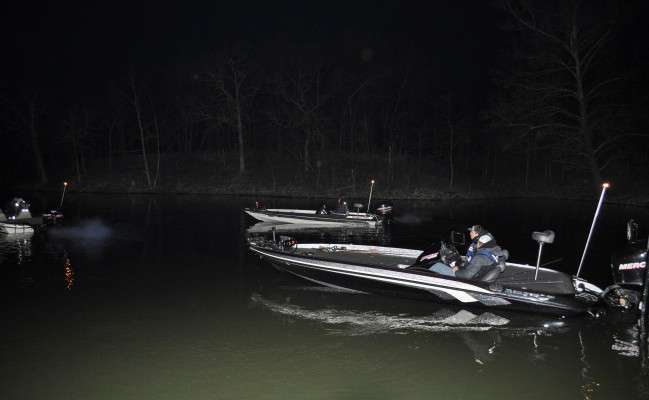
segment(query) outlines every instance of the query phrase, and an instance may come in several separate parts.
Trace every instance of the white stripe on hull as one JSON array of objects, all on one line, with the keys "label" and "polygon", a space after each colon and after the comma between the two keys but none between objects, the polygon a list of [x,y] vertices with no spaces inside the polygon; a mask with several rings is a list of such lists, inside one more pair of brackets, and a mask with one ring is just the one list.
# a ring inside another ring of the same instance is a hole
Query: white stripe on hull
[{"label": "white stripe on hull", "polygon": [[338,226],[345,225],[345,221],[331,221],[311,220],[303,218],[287,217],[283,216],[269,215],[262,213],[255,212],[249,211],[245,211],[252,217],[261,221],[268,222],[293,223],[292,224],[298,223],[303,224],[325,225],[328,226]]},{"label": "white stripe on hull", "polygon": [[[339,226],[353,224],[359,224],[376,225],[376,221],[372,219],[363,219],[356,217],[348,217],[345,219],[334,220],[320,219],[311,219],[300,217],[299,214],[316,215],[315,211],[307,213],[303,211],[311,211],[309,210],[285,210],[290,212],[298,211],[294,217],[283,215],[269,215],[265,213],[245,210],[246,213],[258,220],[266,222],[271,222],[309,224],[324,226]],[[277,210],[267,210],[270,211],[279,211]]]},{"label": "white stripe on hull", "polygon": [[301,258],[286,256],[281,256],[274,254],[265,252],[259,249],[252,248],[250,249],[271,259],[279,261],[289,262],[311,268],[325,271],[342,275],[357,277],[369,280],[394,284],[399,286],[408,287],[429,291],[442,291],[465,303],[470,302],[477,302],[478,300],[466,292],[469,291],[487,294],[492,294],[491,292],[478,286],[473,285],[466,283],[428,276],[417,275],[418,282],[412,282],[413,274],[394,270],[380,270],[372,268],[354,265],[348,265],[334,262],[324,261],[318,261],[318,263],[309,262]]}]

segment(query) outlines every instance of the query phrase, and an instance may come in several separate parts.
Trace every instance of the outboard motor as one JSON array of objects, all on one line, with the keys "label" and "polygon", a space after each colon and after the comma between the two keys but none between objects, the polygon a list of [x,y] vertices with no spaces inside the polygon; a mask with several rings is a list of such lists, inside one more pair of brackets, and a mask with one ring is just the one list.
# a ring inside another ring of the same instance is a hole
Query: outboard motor
[{"label": "outboard motor", "polygon": [[13,198],[9,206],[6,214],[7,218],[12,220],[21,219],[26,219],[32,217],[29,208],[30,205],[24,199],[20,198]]},{"label": "outboard motor", "polygon": [[392,204],[387,202],[379,203],[379,207],[378,205],[375,210],[378,215],[387,216],[391,214],[393,210],[393,206]]},{"label": "outboard motor", "polygon": [[393,205],[391,203],[385,202],[380,202],[378,206],[375,208],[375,212],[381,219],[384,223],[390,223],[393,209]]},{"label": "outboard motor", "polygon": [[612,306],[628,309],[635,309],[640,304],[647,277],[647,239],[638,239],[638,224],[633,220],[627,221],[627,245],[621,250],[613,254],[611,258],[611,268],[614,284],[606,288],[604,295],[605,302]]}]

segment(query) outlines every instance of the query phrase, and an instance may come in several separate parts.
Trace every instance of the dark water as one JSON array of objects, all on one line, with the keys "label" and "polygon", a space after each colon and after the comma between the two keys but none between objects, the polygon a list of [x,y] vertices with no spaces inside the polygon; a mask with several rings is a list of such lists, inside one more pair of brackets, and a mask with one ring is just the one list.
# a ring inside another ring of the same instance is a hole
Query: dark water
[{"label": "dark water", "polygon": [[[254,200],[184,196],[170,197],[82,195],[66,198],[64,224],[32,237],[0,237],[3,306],[0,348],[0,399],[490,399],[634,399],[649,398],[649,380],[642,370],[633,317],[613,312],[567,319],[490,311],[342,293],[310,285],[281,274],[247,253],[244,234],[255,223],[240,212]],[[544,261],[562,260],[552,266],[572,273],[576,270],[595,206],[589,203],[515,200],[500,202],[398,202],[394,222],[385,230],[307,230],[290,233],[302,241],[330,241],[380,244],[421,249],[435,239],[446,238],[450,229],[481,223],[491,230],[516,261],[534,263],[537,245],[529,238],[532,230],[555,229],[558,240],[544,254]],[[644,227],[649,226],[649,211],[642,208],[605,206],[582,276],[602,286],[610,285],[609,253],[624,243],[624,222],[633,216]],[[316,207],[315,201],[275,200],[273,206]],[[35,211],[56,199],[31,199]]]}]

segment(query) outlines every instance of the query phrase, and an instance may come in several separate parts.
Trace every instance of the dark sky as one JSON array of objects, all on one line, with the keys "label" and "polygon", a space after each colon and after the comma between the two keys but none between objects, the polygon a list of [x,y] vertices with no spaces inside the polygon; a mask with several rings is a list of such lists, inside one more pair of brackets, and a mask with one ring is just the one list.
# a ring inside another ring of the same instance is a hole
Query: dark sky
[{"label": "dark sky", "polygon": [[434,5],[392,1],[333,1],[321,2],[299,1],[194,1],[172,2],[150,1],[126,3],[120,2],[55,2],[45,3],[19,2],[6,6],[2,22],[5,53],[3,65],[4,77],[14,82],[37,82],[38,86],[47,85],[85,88],[120,76],[132,64],[144,69],[193,61],[201,55],[228,42],[244,40],[261,47],[268,41],[280,38],[331,48],[340,47],[340,52],[362,50],[352,48],[367,46],[375,50],[385,42],[392,41],[450,67],[449,71],[482,78],[490,53],[497,45],[499,13],[484,2],[462,1],[434,1]]},{"label": "dark sky", "polygon": [[[423,2],[373,1],[216,1],[109,1],[10,2],[2,7],[2,46],[1,79],[10,85],[70,94],[93,91],[104,92],[107,83],[124,76],[130,66],[144,72],[194,62],[207,53],[226,44],[244,40],[261,49],[272,41],[282,39],[324,48],[334,57],[351,54],[359,57],[363,48],[371,48],[377,60],[388,64],[413,53],[421,68],[446,84],[485,85],[507,39],[501,28],[506,17],[487,1],[454,0]],[[647,46],[642,38],[647,31],[647,1],[634,0],[621,2],[624,32],[616,55],[646,62]]]}]

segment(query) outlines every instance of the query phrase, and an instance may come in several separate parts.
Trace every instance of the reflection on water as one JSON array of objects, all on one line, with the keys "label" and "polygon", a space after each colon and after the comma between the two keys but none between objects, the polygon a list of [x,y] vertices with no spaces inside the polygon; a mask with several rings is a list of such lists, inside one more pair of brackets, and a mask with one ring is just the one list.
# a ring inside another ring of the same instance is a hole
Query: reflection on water
[{"label": "reflection on water", "polygon": [[41,287],[45,284],[53,283],[52,280],[56,278],[57,282],[56,286],[60,287],[60,269],[62,265],[66,289],[71,290],[75,279],[70,259],[64,249],[60,246],[47,240],[43,234],[31,234],[0,236],[0,258],[3,268],[2,272],[9,287],[5,290],[23,289]]},{"label": "reflection on water", "polygon": [[[331,308],[323,308],[311,310],[296,304],[275,302],[254,293],[251,297],[251,302],[281,315],[320,322],[333,328],[332,333],[354,335],[367,335],[390,332],[425,331],[432,332],[455,331],[484,331],[496,327],[507,325],[510,320],[488,312],[475,314],[466,310],[461,310],[456,312],[446,309],[442,309],[429,316],[413,316],[406,314],[391,315],[378,311],[360,311]],[[349,329],[343,329],[344,325]]]},{"label": "reflection on water", "polygon": [[390,226],[381,224],[374,227],[364,226],[344,226],[340,227],[324,226],[320,226],[316,224],[279,224],[271,222],[259,222],[246,229],[247,236],[264,236],[268,238],[272,236],[273,231],[279,235],[289,235],[295,238],[299,241],[319,241],[329,243],[360,243],[389,246],[391,241]]},{"label": "reflection on water", "polygon": [[7,258],[14,258],[16,264],[21,264],[30,260],[32,253],[32,242],[33,232],[31,233],[4,235],[0,235],[0,260],[4,262]]},{"label": "reflection on water", "polygon": [[[588,366],[584,342],[581,338],[581,331],[583,324],[577,321],[572,328],[562,320],[555,320],[544,317],[529,317],[514,313],[497,313],[476,309],[469,310],[450,306],[428,305],[429,313],[422,313],[422,309],[414,313],[386,309],[370,300],[373,296],[359,294],[353,295],[347,294],[343,303],[349,305],[331,304],[332,299],[325,296],[330,295],[341,296],[334,289],[313,287],[284,287],[280,301],[254,292],[249,299],[252,305],[272,312],[290,321],[303,320],[321,324],[326,332],[331,335],[352,336],[367,336],[385,334],[407,335],[411,334],[452,335],[457,336],[470,352],[472,362],[482,366],[496,360],[499,352],[506,346],[520,346],[515,342],[521,342],[525,349],[529,362],[549,362],[548,357],[560,357],[560,350],[554,346],[543,344],[543,338],[551,338],[555,336],[577,336],[580,348],[582,376],[587,385],[597,385],[588,376]],[[312,295],[302,296],[310,291]]]},{"label": "reflection on water", "polygon": [[74,271],[71,264],[70,259],[66,257],[65,259],[64,266],[64,279],[66,284],[66,288],[67,290],[71,290],[74,284]]}]

